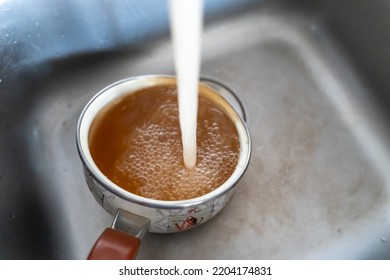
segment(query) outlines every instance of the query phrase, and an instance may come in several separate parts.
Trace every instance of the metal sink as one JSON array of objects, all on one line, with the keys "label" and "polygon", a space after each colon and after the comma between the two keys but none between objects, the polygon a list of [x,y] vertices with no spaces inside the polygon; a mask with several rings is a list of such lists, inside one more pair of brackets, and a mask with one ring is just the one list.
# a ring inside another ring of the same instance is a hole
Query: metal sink
[{"label": "metal sink", "polygon": [[[206,18],[203,42],[202,76],[217,80],[227,85],[239,95],[247,110],[253,145],[253,156],[248,170],[226,208],[211,221],[190,231],[176,234],[146,234],[139,258],[144,259],[390,259],[390,110],[390,53],[388,49],[390,42],[390,5],[384,0],[275,1],[206,0]],[[111,224],[112,218],[95,201],[85,183],[75,143],[76,122],[84,105],[98,90],[115,81],[129,76],[145,74],[174,74],[166,4],[166,0],[130,1],[57,1],[42,0],[25,1],[8,0],[0,2],[0,259],[84,259],[101,231]]]}]

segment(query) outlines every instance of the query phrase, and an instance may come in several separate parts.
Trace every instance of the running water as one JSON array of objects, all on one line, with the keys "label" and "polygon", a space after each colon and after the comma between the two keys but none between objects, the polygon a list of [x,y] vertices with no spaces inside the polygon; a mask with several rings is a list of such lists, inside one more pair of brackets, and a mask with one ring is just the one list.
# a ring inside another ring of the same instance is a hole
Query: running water
[{"label": "running water", "polygon": [[203,0],[197,0],[185,1],[183,0],[169,0],[170,18],[171,33],[173,44],[176,74],[178,81],[178,103],[180,127],[182,136],[183,154],[184,163],[187,169],[192,169],[196,164],[196,137],[197,123],[198,101],[198,89],[201,54],[201,37],[203,22]]}]

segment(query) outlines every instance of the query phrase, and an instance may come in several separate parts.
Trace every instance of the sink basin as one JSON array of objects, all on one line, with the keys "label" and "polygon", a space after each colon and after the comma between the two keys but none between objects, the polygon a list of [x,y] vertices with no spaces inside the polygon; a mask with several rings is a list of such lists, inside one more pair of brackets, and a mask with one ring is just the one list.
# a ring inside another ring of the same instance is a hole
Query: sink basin
[{"label": "sink basin", "polygon": [[[253,145],[252,160],[234,195],[221,213],[207,223],[187,232],[172,234],[145,234],[139,259],[390,259],[390,94],[389,46],[390,6],[384,1],[375,0],[367,1],[265,1],[205,0],[206,17],[203,40],[201,76],[220,81],[237,93],[246,108]],[[22,1],[0,1],[0,172],[0,259],[85,259],[91,247],[104,228],[111,226],[112,217],[97,204],[85,183],[75,141],[76,124],[82,108],[92,96],[107,85],[126,77],[145,74],[174,74],[166,1],[100,1],[69,1],[60,4],[47,0]]]}]

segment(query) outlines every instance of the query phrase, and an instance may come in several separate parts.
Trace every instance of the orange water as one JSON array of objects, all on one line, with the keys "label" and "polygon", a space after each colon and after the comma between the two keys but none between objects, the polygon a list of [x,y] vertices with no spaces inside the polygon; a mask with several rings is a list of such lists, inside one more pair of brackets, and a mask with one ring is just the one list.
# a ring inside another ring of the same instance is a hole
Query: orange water
[{"label": "orange water", "polygon": [[141,90],[124,97],[107,106],[95,119],[91,125],[89,143],[92,156],[99,169],[112,181],[127,191],[149,198],[161,200],[180,200],[194,198],[210,192],[227,180],[234,170],[237,164],[239,152],[239,138],[235,127],[231,120],[216,106],[204,96],[199,95],[199,103],[197,133],[197,165],[190,170],[185,167],[183,161],[183,153],[178,115],[177,96],[176,88],[171,86],[157,86]]}]

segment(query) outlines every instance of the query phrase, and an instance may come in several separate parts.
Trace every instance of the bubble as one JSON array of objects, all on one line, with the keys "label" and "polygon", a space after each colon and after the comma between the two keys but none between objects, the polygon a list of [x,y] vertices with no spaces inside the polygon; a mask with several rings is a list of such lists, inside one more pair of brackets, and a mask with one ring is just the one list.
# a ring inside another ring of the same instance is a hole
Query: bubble
[{"label": "bubble", "polygon": [[146,134],[147,135],[144,135],[142,140],[146,142],[150,141],[151,140],[151,136]]},{"label": "bubble", "polygon": [[147,185],[148,180],[144,177],[140,177],[139,180],[139,184],[140,182],[141,186],[143,186]]}]

